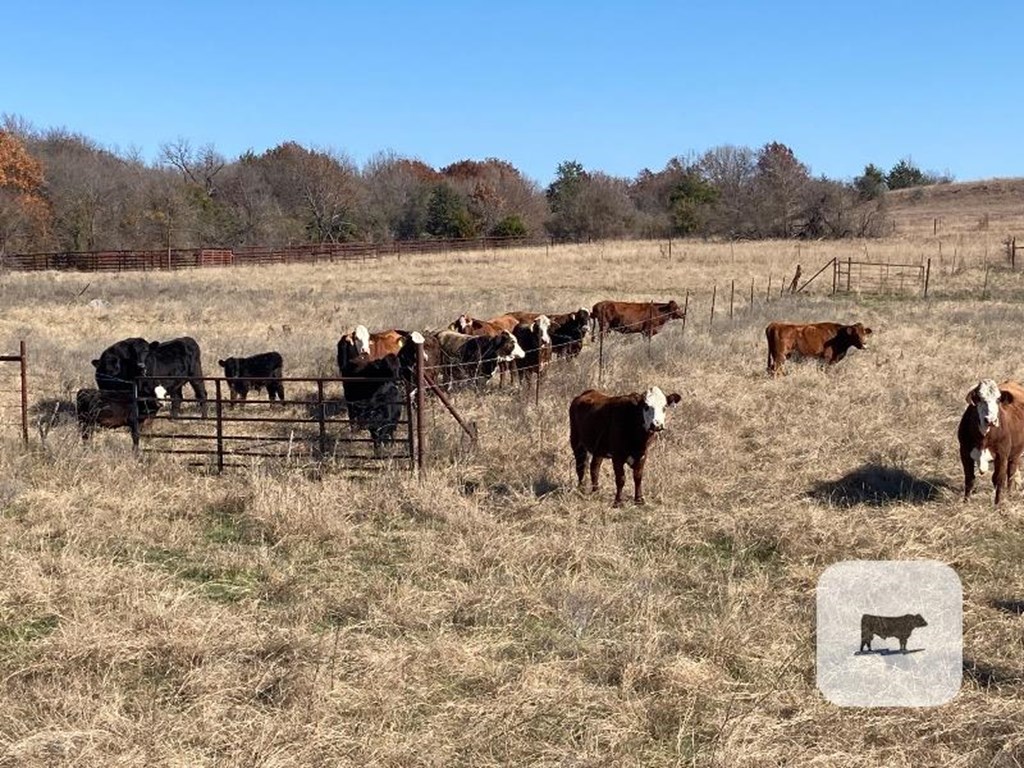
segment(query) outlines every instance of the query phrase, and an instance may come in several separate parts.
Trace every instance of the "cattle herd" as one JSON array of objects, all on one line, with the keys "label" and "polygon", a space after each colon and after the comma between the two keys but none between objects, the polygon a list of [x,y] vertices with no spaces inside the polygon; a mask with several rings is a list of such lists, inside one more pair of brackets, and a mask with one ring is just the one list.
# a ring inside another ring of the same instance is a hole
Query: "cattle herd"
[{"label": "cattle herd", "polygon": [[[432,384],[443,388],[482,387],[497,373],[522,382],[538,375],[554,357],[573,358],[582,351],[588,332],[604,335],[610,331],[656,335],[669,320],[686,318],[678,303],[600,301],[591,308],[558,314],[518,311],[483,320],[462,314],[445,329],[421,332],[392,329],[373,333],[360,324],[337,342],[337,362],[350,424],[370,432],[375,450],[393,438],[405,394],[416,386],[418,360],[422,349],[424,378]],[[96,387],[78,390],[76,404],[82,437],[87,439],[96,427],[130,429],[137,448],[140,428],[169,400],[172,419],[179,415],[186,383],[191,387],[202,417],[206,419],[208,401],[198,342],[189,336],[161,342],[135,337],[113,343],[94,361]],[[632,469],[635,503],[643,504],[642,481],[646,453],[656,434],[664,428],[666,409],[680,402],[680,396],[653,386],[643,393],[609,395],[591,389],[581,393],[569,405],[570,443],[581,488],[589,455],[591,488],[596,491],[602,459],[612,460],[616,484],[615,505],[621,505],[626,465]],[[996,504],[1012,486],[1024,445],[1024,386],[985,379],[970,391],[957,433],[965,480],[964,499],[970,495],[977,475],[991,470]],[[828,367],[842,360],[851,348],[863,349],[872,330],[864,325],[829,323],[798,324],[771,322],[765,330],[768,350],[767,369],[771,376],[782,374],[784,362],[792,356],[818,358]],[[282,353],[273,351],[218,360],[230,392],[230,406],[246,400],[249,392],[266,388],[270,402],[285,403]]]}]

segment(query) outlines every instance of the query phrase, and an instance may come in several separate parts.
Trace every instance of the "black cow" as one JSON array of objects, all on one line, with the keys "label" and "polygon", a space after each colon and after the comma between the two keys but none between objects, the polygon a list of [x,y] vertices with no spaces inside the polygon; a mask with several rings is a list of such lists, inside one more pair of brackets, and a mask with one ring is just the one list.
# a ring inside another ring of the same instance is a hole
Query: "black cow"
[{"label": "black cow", "polygon": [[861,620],[861,643],[859,652],[866,650],[871,651],[871,643],[874,635],[884,639],[895,636],[899,641],[901,651],[906,652],[908,639],[915,628],[929,626],[920,614],[908,614],[897,617],[887,617],[863,614]]},{"label": "black cow", "polygon": [[283,368],[283,357],[279,352],[271,351],[244,358],[231,357],[224,360],[218,360],[218,364],[223,368],[230,392],[231,403],[232,407],[236,399],[245,401],[250,390],[257,391],[265,387],[270,401],[274,401],[275,397],[283,403],[284,399],[284,387],[281,381]]},{"label": "black cow", "polygon": [[95,369],[95,376],[98,389],[105,392],[119,391],[130,392],[139,377],[144,376],[150,352],[150,343],[141,337],[132,337],[115,343],[104,350],[98,358],[91,361]]},{"label": "black cow", "polygon": [[[389,354],[374,360],[361,356],[348,360],[342,371],[344,395],[352,429],[365,428],[370,432],[375,454],[379,454],[382,443],[393,441],[394,432],[401,417],[403,396],[398,384],[404,381],[409,387],[414,378],[417,353],[417,342],[402,346],[398,354]],[[414,333],[412,339],[422,338],[419,333]]]},{"label": "black cow", "polygon": [[146,361],[146,376],[150,378],[154,386],[159,385],[166,389],[171,400],[171,417],[176,417],[181,409],[183,386],[187,383],[191,386],[194,396],[198,401],[203,419],[207,414],[207,395],[203,379],[200,348],[197,342],[191,337],[182,337],[165,342],[151,342],[148,357]]}]

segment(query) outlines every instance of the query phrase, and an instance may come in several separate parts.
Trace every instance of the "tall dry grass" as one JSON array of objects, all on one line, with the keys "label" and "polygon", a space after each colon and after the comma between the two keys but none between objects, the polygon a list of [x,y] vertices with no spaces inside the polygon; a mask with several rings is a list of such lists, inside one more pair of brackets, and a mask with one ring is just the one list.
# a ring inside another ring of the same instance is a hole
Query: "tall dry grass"
[{"label": "tall dry grass", "polygon": [[[480,450],[460,450],[455,425],[434,403],[428,416],[432,466],[421,483],[399,469],[361,480],[337,472],[317,480],[270,465],[212,478],[164,457],[133,460],[126,435],[106,434],[84,449],[71,426],[58,426],[27,455],[8,431],[0,458],[0,656],[3,660],[0,723],[3,765],[619,765],[1012,766],[1024,763],[1021,617],[1008,609],[1024,597],[1021,503],[1016,497],[996,511],[986,490],[963,505],[954,433],[966,390],[982,377],[1022,377],[1020,279],[1000,269],[989,270],[989,298],[981,298],[982,269],[974,263],[940,272],[934,298],[803,295],[744,303],[707,330],[708,289],[734,279],[758,284],[865,244],[699,244],[629,244],[422,258],[319,270],[301,267],[126,275],[3,275],[0,279],[0,350],[25,337],[31,350],[33,399],[60,397],[91,380],[90,359],[110,341],[136,334],[160,339],[188,332],[200,341],[211,375],[216,357],[280,348],[290,375],[331,373],[337,335],[359,321],[374,327],[438,327],[464,311],[486,316],[516,307],[563,311],[604,298],[662,298],[693,290],[695,309],[685,331],[677,321],[651,342],[615,337],[606,346],[605,389],[622,392],[653,384],[684,395],[647,462],[646,506],[612,510],[610,468],[596,497],[578,495],[566,438],[570,397],[597,381],[596,349],[550,369],[536,406],[531,393],[505,388],[456,395],[458,407],[481,425]],[[965,651],[971,671],[953,703],[930,710],[846,710],[825,703],[814,686],[814,584],[834,561],[931,557],[954,565],[964,582]],[[796,364],[778,381],[765,377],[764,325],[772,319],[828,319],[861,320],[876,329],[871,347],[824,374],[812,364]],[[867,243],[868,250],[897,255],[930,246],[899,240]],[[98,312],[86,304],[95,297],[111,304]]]}]

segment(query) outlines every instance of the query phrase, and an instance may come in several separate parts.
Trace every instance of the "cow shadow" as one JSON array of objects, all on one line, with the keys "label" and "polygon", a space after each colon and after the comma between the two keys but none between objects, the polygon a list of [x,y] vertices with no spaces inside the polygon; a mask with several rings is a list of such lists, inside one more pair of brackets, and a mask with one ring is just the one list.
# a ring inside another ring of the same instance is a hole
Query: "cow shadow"
[{"label": "cow shadow", "polygon": [[1018,686],[1024,684],[1024,671],[994,666],[964,656],[963,663],[963,671],[964,677],[983,687],[1011,685]]},{"label": "cow shadow", "polygon": [[919,478],[903,469],[870,462],[836,479],[816,482],[804,495],[809,498],[841,507],[850,507],[861,504],[881,507],[900,502],[917,503],[935,501],[946,491],[955,490],[949,482],[940,478]]},{"label": "cow shadow", "polygon": [[77,420],[77,409],[74,401],[60,398],[43,398],[29,406],[28,413],[35,423],[46,429],[59,424],[71,422]]},{"label": "cow shadow", "polygon": [[903,650],[895,649],[886,649],[878,649],[863,651],[865,650],[859,650],[852,655],[857,656],[869,656],[873,655],[878,656],[886,656],[895,655],[899,656],[922,652],[926,649],[922,648],[919,648]]},{"label": "cow shadow", "polygon": [[1018,616],[1024,615],[1024,600],[1002,599],[994,599],[989,602],[991,607],[1004,612]]}]

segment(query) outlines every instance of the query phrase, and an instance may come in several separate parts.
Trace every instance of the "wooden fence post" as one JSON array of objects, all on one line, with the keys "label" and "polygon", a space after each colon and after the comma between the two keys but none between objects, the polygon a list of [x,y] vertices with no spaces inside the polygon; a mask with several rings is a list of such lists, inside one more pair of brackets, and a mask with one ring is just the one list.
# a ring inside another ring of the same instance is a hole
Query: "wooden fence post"
[{"label": "wooden fence post", "polygon": [[712,331],[715,309],[717,289],[717,284],[713,288],[713,292],[710,312],[709,329],[709,333]]},{"label": "wooden fence post", "polygon": [[325,408],[324,387],[322,379],[317,379],[317,418],[318,426],[319,460],[323,460],[327,452],[326,424],[325,423]]},{"label": "wooden fence post", "polygon": [[848,256],[847,265],[847,281],[846,290],[848,294],[851,290],[852,260],[852,258]]},{"label": "wooden fence post", "polygon": [[755,280],[752,276],[751,280],[750,293],[750,297],[749,310],[753,311],[754,301],[754,296]]},{"label": "wooden fence post", "polygon": [[772,277],[770,273],[768,280],[768,283],[766,293],[766,303],[770,303],[771,293],[771,289]]},{"label": "wooden fence post", "polygon": [[924,298],[927,298],[929,289],[930,275],[931,259],[930,256],[927,260],[925,271],[924,290]]},{"label": "wooden fence post", "polygon": [[734,317],[734,309],[735,287],[735,278],[731,282],[730,302],[729,313],[730,321],[732,321]]},{"label": "wooden fence post", "polygon": [[688,288],[685,293],[684,308],[684,313],[682,327],[682,333],[685,334],[686,325],[688,316],[688,309],[689,297],[690,293]]},{"label": "wooden fence post", "polygon": [[599,361],[599,376],[598,381],[599,387],[603,382],[604,357],[603,353],[604,339],[604,330],[599,321],[598,326]]}]

